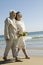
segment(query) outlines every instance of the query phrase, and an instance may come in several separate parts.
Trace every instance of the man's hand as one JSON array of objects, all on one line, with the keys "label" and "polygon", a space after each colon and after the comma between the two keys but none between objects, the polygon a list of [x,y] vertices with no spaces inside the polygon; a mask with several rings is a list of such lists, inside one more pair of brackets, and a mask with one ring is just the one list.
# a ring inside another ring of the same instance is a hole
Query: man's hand
[{"label": "man's hand", "polygon": [[10,39],[9,35],[7,35],[6,40],[9,41]]},{"label": "man's hand", "polygon": [[6,41],[7,41],[11,40],[7,38]]}]

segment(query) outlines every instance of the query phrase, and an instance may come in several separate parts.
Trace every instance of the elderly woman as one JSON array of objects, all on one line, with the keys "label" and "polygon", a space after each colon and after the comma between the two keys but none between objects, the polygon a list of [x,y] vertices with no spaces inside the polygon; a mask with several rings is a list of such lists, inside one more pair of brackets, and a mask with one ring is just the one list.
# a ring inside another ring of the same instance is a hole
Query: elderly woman
[{"label": "elderly woman", "polygon": [[22,17],[21,13],[18,11],[16,14],[16,19],[15,17],[16,21],[16,22],[18,33],[18,53],[21,48],[22,50],[25,55],[26,59],[29,59],[30,57],[29,58],[26,52],[25,42],[23,38],[24,38],[25,35],[26,37],[26,31],[24,23],[21,19]]}]

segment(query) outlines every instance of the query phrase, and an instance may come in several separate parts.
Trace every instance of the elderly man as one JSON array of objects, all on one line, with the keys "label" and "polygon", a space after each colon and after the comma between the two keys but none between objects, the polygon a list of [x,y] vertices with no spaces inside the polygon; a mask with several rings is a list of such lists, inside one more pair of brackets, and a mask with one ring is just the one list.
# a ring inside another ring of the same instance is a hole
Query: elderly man
[{"label": "elderly man", "polygon": [[10,14],[11,15],[7,18],[6,18],[5,22],[5,26],[4,33],[6,42],[6,46],[3,59],[6,60],[7,60],[7,56],[10,49],[12,50],[13,57],[15,57],[15,61],[19,61],[17,57],[16,44],[17,46],[17,38],[16,34],[17,30],[16,26],[15,21],[16,12],[14,11],[10,11],[9,15]]}]

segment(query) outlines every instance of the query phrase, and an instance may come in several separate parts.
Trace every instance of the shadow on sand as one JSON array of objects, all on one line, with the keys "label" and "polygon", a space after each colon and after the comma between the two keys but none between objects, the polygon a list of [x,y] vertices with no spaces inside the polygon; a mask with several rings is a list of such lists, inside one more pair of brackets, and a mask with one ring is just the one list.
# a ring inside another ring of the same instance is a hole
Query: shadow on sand
[{"label": "shadow on sand", "polygon": [[5,61],[4,60],[0,61],[0,65],[3,64],[5,64],[17,62],[24,62],[22,61],[16,61],[13,59],[9,59]]},{"label": "shadow on sand", "polygon": [[[13,60],[9,59],[6,61],[2,61],[4,60],[0,61],[0,65],[3,64],[12,63],[16,62]],[[15,62],[13,62],[13,61],[14,61]]]}]

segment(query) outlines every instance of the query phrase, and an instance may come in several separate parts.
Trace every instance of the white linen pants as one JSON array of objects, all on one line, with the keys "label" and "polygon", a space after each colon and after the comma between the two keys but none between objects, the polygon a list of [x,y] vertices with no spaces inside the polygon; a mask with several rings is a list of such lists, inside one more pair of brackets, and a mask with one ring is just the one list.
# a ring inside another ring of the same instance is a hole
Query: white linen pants
[{"label": "white linen pants", "polygon": [[11,39],[8,41],[6,41],[6,46],[5,50],[4,57],[7,57],[8,54],[10,49],[12,50],[13,57],[16,57],[17,55],[17,48],[16,47],[17,43],[17,39]]}]

